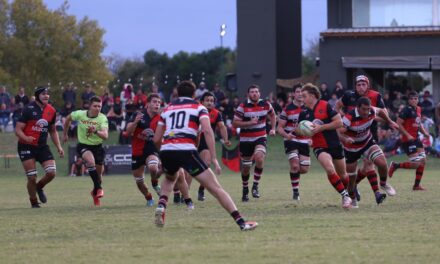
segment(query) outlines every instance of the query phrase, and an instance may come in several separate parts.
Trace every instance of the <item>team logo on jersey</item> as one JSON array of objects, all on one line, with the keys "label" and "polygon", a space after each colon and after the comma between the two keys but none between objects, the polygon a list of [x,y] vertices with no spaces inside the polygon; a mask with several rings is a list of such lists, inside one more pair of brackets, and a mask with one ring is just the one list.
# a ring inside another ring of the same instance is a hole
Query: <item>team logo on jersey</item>
[{"label": "team logo on jersey", "polygon": [[38,132],[47,132],[48,130],[48,128],[47,128],[49,124],[48,124],[47,120],[43,119],[39,119],[35,124],[36,125],[32,126],[32,130]]},{"label": "team logo on jersey", "polygon": [[152,139],[154,135],[154,131],[150,128],[146,128],[148,129],[144,129],[141,133],[138,134],[138,138],[144,140],[149,141],[147,140],[152,140]]}]

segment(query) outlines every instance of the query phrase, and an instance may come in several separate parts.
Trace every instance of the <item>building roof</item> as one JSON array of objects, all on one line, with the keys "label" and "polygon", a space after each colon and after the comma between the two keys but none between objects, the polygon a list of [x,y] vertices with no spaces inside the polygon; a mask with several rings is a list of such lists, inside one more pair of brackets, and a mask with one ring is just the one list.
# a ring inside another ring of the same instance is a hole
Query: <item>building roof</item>
[{"label": "building roof", "polygon": [[402,37],[411,36],[440,36],[440,26],[415,26],[413,27],[370,27],[348,28],[330,28],[325,31],[320,33],[320,37],[393,37],[398,36]]}]

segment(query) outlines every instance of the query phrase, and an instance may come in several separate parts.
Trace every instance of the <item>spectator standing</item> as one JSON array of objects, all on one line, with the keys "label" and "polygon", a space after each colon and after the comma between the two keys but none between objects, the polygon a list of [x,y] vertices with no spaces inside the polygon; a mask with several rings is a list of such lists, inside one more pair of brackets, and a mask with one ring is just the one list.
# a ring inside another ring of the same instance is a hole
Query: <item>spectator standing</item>
[{"label": "spectator standing", "polygon": [[206,86],[205,82],[201,81],[199,85],[195,92],[195,96],[196,100],[199,100],[202,95],[206,92],[210,92],[209,91],[206,87]]},{"label": "spectator standing", "polygon": [[135,95],[133,91],[133,87],[131,84],[127,83],[125,84],[124,84],[122,92],[121,90],[120,98],[122,106],[123,110],[124,109],[126,104],[128,100],[133,100]]},{"label": "spectator standing", "polygon": [[219,105],[221,101],[225,98],[225,94],[224,93],[221,89],[220,85],[217,83],[216,83],[213,88],[213,93],[216,99],[216,104]]},{"label": "spectator standing", "polygon": [[0,106],[0,129],[3,131],[5,131],[6,127],[8,124],[10,120],[10,115],[11,113],[9,109],[5,103],[2,103]]},{"label": "spectator standing", "polygon": [[147,102],[147,97],[144,93],[141,87],[137,91],[136,95],[134,97],[134,104],[136,105],[137,109],[143,109],[145,106]]},{"label": "spectator standing", "polygon": [[72,84],[67,84],[67,85],[64,91],[63,92],[62,96],[65,104],[67,104],[67,102],[70,102],[73,106],[75,109],[76,105],[76,93],[74,89]]},{"label": "spectator standing", "polygon": [[331,97],[330,93],[328,89],[328,85],[326,82],[322,82],[319,89],[321,94],[321,99],[327,101],[331,98]]},{"label": "spectator standing", "polygon": [[400,92],[396,92],[395,95],[396,97],[392,102],[393,109],[400,109],[400,105],[404,105],[405,107],[406,103],[402,98],[402,94]]},{"label": "spectator standing", "polygon": [[85,88],[86,90],[82,93],[81,97],[83,105],[84,108],[84,105],[90,102],[90,98],[91,98],[96,95],[92,90],[92,88],[90,84],[86,84]]},{"label": "spectator standing", "polygon": [[333,93],[335,93],[338,99],[342,97],[344,95],[345,91],[345,90],[341,81],[339,80],[337,80],[335,84],[335,87]]},{"label": "spectator standing", "polygon": [[425,91],[423,95],[422,100],[419,104],[422,110],[422,115],[424,115],[429,118],[432,118],[433,116],[434,109],[434,105],[431,99],[430,98],[430,93],[429,91]]},{"label": "spectator standing", "polygon": [[19,87],[19,91],[18,93],[15,97],[15,105],[18,106],[22,102],[25,107],[30,101],[28,97],[25,93],[25,88],[22,86]]},{"label": "spectator standing", "polygon": [[165,98],[163,92],[161,91],[160,90],[158,85],[154,83],[152,85],[152,93],[158,94],[160,97],[162,101],[162,103],[165,102]]},{"label": "spectator standing", "polygon": [[331,95],[331,99],[328,100],[329,105],[333,108],[331,109],[335,109],[336,104],[338,101],[339,100],[337,95],[338,94],[334,93]]},{"label": "spectator standing", "polygon": [[0,88],[0,105],[2,104],[6,104],[6,106],[9,110],[11,103],[11,98],[8,92],[6,91],[6,87],[3,85],[1,85]]}]

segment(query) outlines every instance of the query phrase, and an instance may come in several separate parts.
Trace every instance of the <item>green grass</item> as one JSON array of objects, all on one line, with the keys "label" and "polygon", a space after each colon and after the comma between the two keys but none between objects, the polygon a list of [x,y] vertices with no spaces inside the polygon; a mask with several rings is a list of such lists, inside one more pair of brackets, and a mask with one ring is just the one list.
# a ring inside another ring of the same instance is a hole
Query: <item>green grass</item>
[{"label": "green grass", "polygon": [[[20,164],[16,158],[11,161],[11,168],[6,169],[0,163],[0,263],[246,263],[436,263],[440,257],[438,249],[440,242],[440,201],[438,197],[439,183],[436,178],[439,167],[437,160],[430,159],[422,181],[428,192],[414,192],[410,191],[414,178],[414,171],[398,170],[390,183],[396,188],[398,195],[387,199],[381,207],[375,204],[373,195],[367,182],[363,182],[360,187],[362,198],[359,209],[346,211],[341,208],[339,195],[330,186],[325,175],[315,161],[310,173],[301,178],[301,203],[292,202],[287,162],[283,153],[282,140],[271,138],[261,186],[262,198],[245,204],[239,202],[241,194],[241,180],[240,175],[226,172],[218,178],[231,195],[246,218],[258,221],[260,226],[254,232],[241,232],[227,213],[208,194],[206,202],[195,202],[196,210],[187,213],[184,206],[169,205],[166,226],[162,229],[156,228],[153,223],[154,208],[145,208],[145,202],[139,193],[131,176],[127,175],[104,177],[105,195],[102,208],[91,208],[92,201],[89,194],[92,184],[88,177],[67,177],[66,161],[58,160],[59,176],[45,188],[49,201],[42,209],[30,209],[25,186],[26,180]],[[14,153],[16,142],[12,135],[0,134],[0,152],[5,154],[8,147]],[[196,197],[195,187],[191,196]],[[398,160],[405,157],[392,157]]]}]

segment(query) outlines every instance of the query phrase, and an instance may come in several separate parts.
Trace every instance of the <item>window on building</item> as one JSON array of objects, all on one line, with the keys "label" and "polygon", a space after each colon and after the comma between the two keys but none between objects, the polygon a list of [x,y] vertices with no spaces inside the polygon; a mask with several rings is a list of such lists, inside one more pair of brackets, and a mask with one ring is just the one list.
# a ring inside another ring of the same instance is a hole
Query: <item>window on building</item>
[{"label": "window on building", "polygon": [[353,27],[391,27],[414,26],[428,26],[439,25],[440,0],[353,0]]}]

